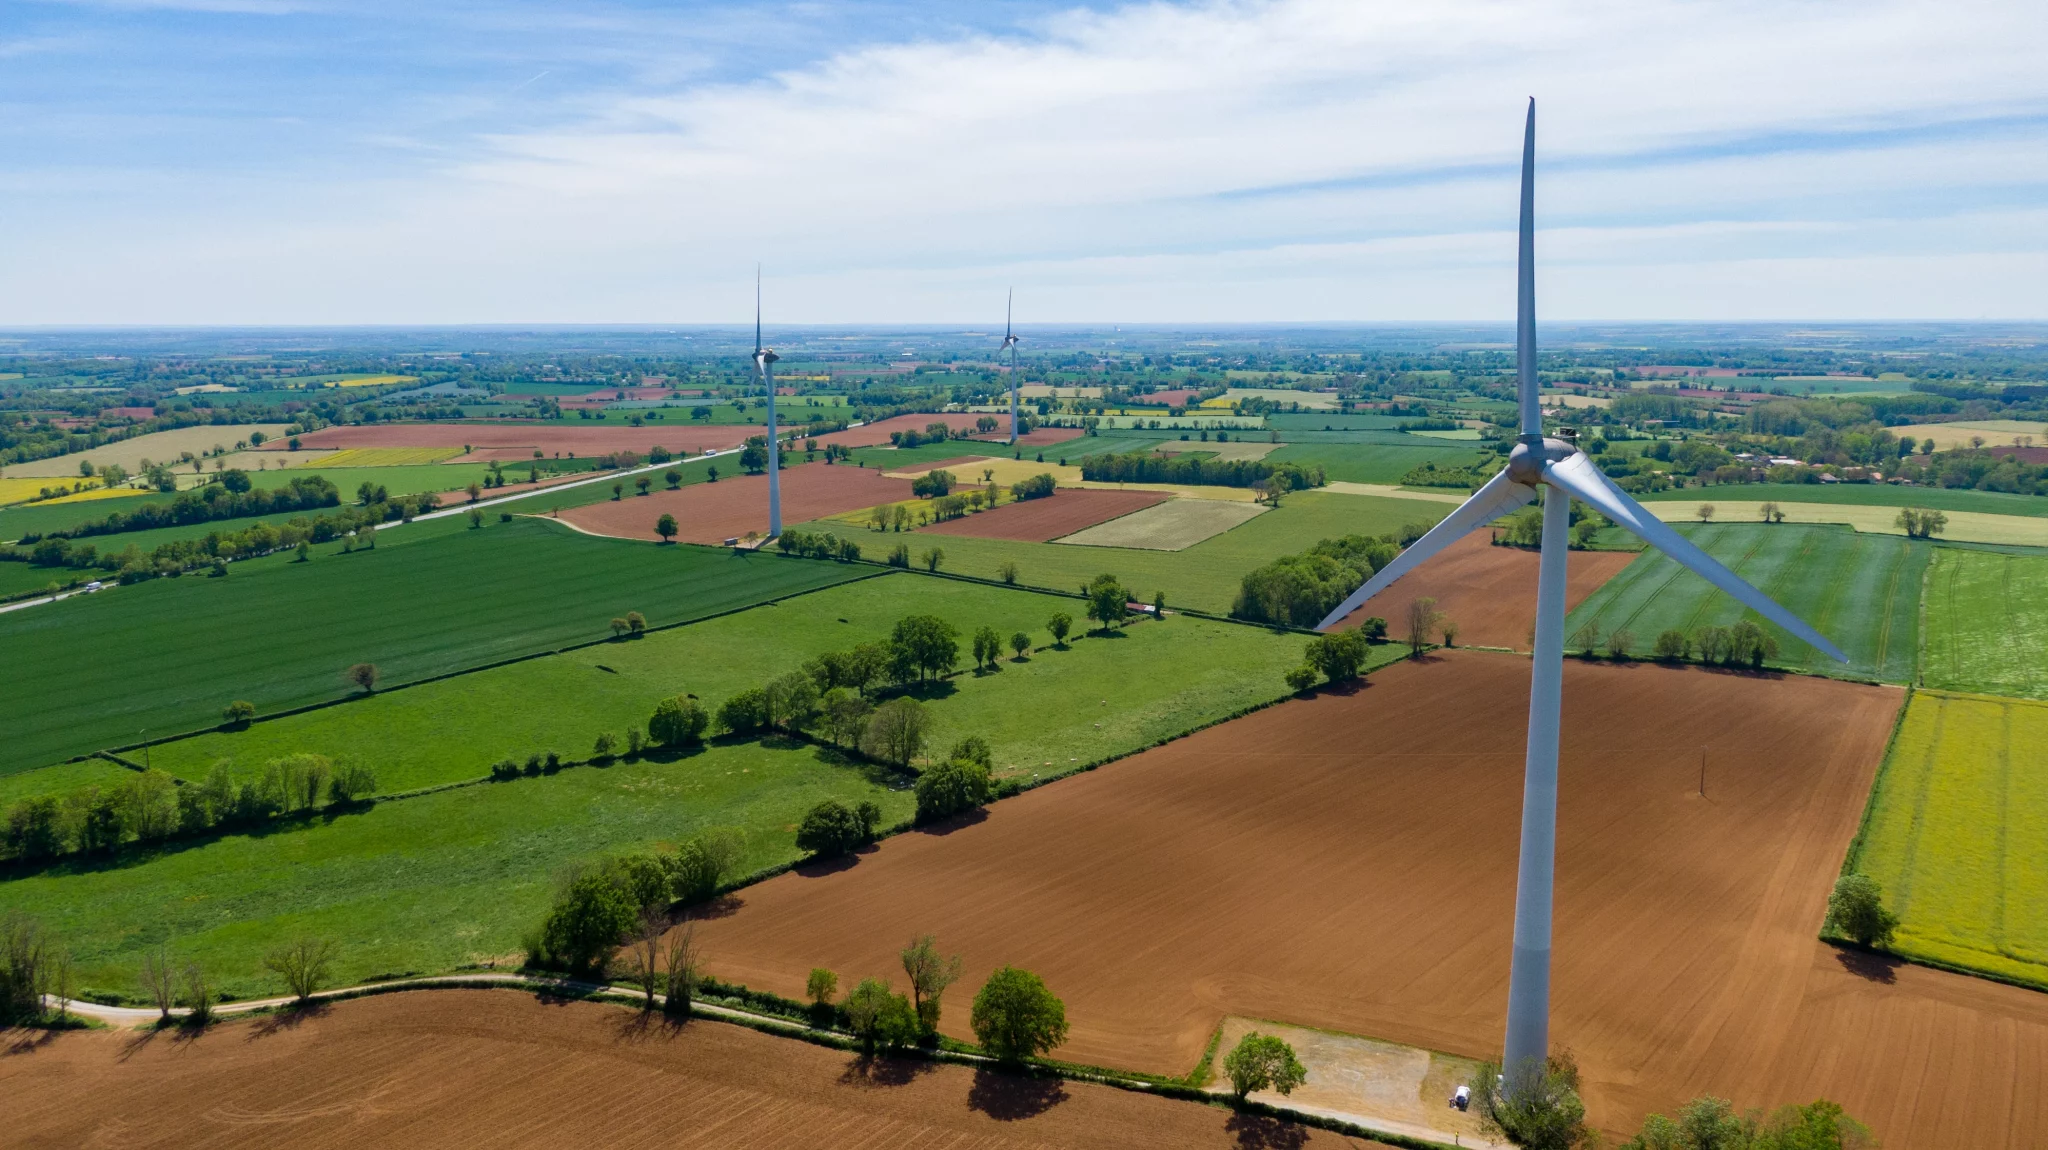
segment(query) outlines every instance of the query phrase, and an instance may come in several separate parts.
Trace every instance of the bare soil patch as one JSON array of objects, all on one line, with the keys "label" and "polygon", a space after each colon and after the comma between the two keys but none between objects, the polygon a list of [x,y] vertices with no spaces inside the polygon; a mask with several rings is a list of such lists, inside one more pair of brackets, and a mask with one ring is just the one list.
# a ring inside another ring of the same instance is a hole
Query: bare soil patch
[{"label": "bare soil patch", "polygon": [[[1493,546],[1485,536],[1475,534],[1458,541],[1361,606],[1338,625],[1343,629],[1355,628],[1371,615],[1388,619],[1392,637],[1406,639],[1408,611],[1417,598],[1434,597],[1438,610],[1458,622],[1458,644],[1529,650],[1534,621],[1539,554],[1529,549]],[[1570,551],[1567,562],[1567,611],[1575,607],[1636,558],[1635,552]]]},{"label": "bare soil patch", "polygon": [[676,1027],[615,1005],[545,1002],[525,993],[496,990],[406,993],[340,1003],[311,1016],[225,1024],[196,1039],[125,1032],[71,1032],[0,1059],[0,1111],[11,1146],[385,1147],[852,1147],[911,1146],[1016,1147],[1359,1146],[1360,1142],[1284,1123],[1244,1120],[1225,1110],[1091,1085],[1013,1078],[951,1065],[862,1059],[852,1054],[701,1019]]},{"label": "bare soil patch", "polygon": [[1185,497],[1077,532],[1058,541],[1065,544],[1171,551],[1182,550],[1245,523],[1266,511],[1265,506],[1242,500],[1219,500]]},{"label": "bare soil patch", "polygon": [[[578,528],[596,534],[639,539],[659,539],[653,528],[662,513],[675,515],[680,541],[713,544],[767,530],[768,482],[764,475],[735,475],[674,490],[657,489],[647,496],[634,495],[630,480],[624,497],[561,511],[560,518]],[[912,497],[908,480],[888,478],[874,469],[820,462],[784,468],[781,475],[783,523],[794,525],[836,514]]]},{"label": "bare soil patch", "polygon": [[1048,497],[1005,504],[991,510],[917,529],[921,533],[965,536],[993,539],[1045,542],[1162,502],[1168,498],[1165,492],[1063,489]]},{"label": "bare soil patch", "polygon": [[[628,450],[644,455],[655,446],[693,453],[739,446],[749,434],[760,434],[760,428],[741,425],[667,425],[582,427],[571,424],[506,423],[500,424],[445,423],[345,425],[327,428],[299,437],[303,447],[328,448],[470,446],[476,449],[475,461],[530,458],[535,449],[550,455],[596,456]],[[263,450],[282,450],[283,444],[273,439]]]},{"label": "bare soil patch", "polygon": [[[699,924],[713,970],[728,978],[798,997],[810,967],[832,967],[845,979],[892,973],[905,940],[927,931],[966,959],[965,979],[945,998],[944,1030],[964,1038],[972,991],[1002,962],[1037,970],[1066,1001],[1072,1030],[1062,1057],[1163,1072],[1186,1072],[1223,1015],[1282,1020],[1482,1059],[1500,1050],[1510,955],[1529,663],[1513,656],[1459,651],[1380,672],[1365,688],[1287,703],[991,806],[981,820],[895,837],[835,874],[793,872],[741,892],[737,913]],[[1844,955],[1814,937],[1902,695],[1900,691],[1824,679],[1569,662],[1566,671],[1552,1036],[1579,1056],[1592,1118],[1614,1132],[1706,1091],[1755,1107],[1833,1097],[1894,1146],[2030,1147],[2048,1141],[2048,996],[1959,976]],[[1705,799],[1696,795],[1703,747],[1709,757]]]},{"label": "bare soil patch", "polygon": [[[902,415],[817,437],[820,443],[840,443],[851,447],[870,446],[889,443],[891,432],[916,431],[922,434],[926,427],[933,423],[944,423],[956,432],[974,430],[978,419],[985,418],[985,414],[958,412]],[[1006,424],[1007,416],[1001,418]]]}]

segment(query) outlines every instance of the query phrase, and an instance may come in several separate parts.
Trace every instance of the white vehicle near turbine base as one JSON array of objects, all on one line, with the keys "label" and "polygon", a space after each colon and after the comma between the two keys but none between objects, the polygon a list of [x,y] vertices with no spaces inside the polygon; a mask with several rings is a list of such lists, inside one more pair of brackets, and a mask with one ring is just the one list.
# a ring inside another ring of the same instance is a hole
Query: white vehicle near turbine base
[{"label": "white vehicle near turbine base", "polygon": [[1528,108],[1521,178],[1518,269],[1517,357],[1520,434],[1507,464],[1464,503],[1348,597],[1318,625],[1324,631],[1459,538],[1544,496],[1515,923],[1503,1068],[1505,1089],[1516,1094],[1539,1083],[1547,1061],[1563,638],[1570,497],[1576,497],[1791,634],[1844,663],[1848,658],[1822,635],[1653,516],[1611,482],[1572,441],[1544,436],[1536,365],[1533,232],[1534,129],[1535,101]]}]

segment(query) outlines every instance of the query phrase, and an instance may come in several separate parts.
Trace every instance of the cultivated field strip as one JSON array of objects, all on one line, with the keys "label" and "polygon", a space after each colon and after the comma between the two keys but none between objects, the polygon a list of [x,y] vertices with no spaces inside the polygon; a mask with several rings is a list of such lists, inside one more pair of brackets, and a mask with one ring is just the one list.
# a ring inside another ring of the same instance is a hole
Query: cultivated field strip
[{"label": "cultivated field strip", "polygon": [[2041,653],[2048,650],[2048,559],[1941,547],[1927,580],[1927,631],[1923,681],[1929,687],[2009,696],[2048,698],[2048,662]]}]

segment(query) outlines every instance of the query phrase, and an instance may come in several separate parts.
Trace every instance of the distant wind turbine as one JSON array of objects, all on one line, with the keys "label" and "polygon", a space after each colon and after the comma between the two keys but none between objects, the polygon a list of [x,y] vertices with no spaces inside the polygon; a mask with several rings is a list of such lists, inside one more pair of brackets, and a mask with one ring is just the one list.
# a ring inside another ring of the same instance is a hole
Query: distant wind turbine
[{"label": "distant wind turbine", "polygon": [[780,358],[772,349],[764,348],[761,341],[761,282],[760,269],[757,264],[757,307],[754,361],[766,393],[767,464],[769,491],[769,520],[768,539],[779,537],[782,528],[779,483],[779,451],[775,402],[775,389],[772,366]]},{"label": "distant wind turbine", "polygon": [[1514,935],[1503,1068],[1509,1092],[1519,1094],[1538,1083],[1547,1058],[1566,562],[1570,498],[1576,497],[1790,633],[1843,663],[1848,658],[1822,635],[1660,521],[1612,483],[1569,438],[1547,438],[1543,433],[1535,339],[1533,207],[1535,106],[1531,98],[1525,132],[1520,205],[1517,338],[1520,435],[1506,465],[1464,503],[1346,599],[1318,625],[1327,630],[1372,597],[1464,535],[1535,500],[1543,486],[1543,514]]},{"label": "distant wind turbine", "polygon": [[1001,350],[1009,354],[1010,398],[1010,443],[1015,444],[1020,437],[1019,388],[1017,374],[1017,345],[1020,339],[1013,332],[1011,320],[1013,314],[1014,292],[1012,287],[1006,303],[1006,330]]}]

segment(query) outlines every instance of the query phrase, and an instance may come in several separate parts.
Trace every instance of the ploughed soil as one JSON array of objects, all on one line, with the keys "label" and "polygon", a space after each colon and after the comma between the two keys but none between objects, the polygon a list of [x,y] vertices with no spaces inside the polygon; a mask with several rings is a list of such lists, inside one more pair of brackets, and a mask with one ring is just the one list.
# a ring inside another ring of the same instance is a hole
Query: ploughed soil
[{"label": "ploughed soil", "polygon": [[[933,423],[944,423],[956,432],[974,430],[978,419],[986,417],[986,413],[930,413],[901,415],[816,437],[820,443],[838,443],[851,447],[870,446],[889,443],[892,432],[916,431],[922,434],[926,427]],[[1007,423],[1007,415],[998,418]]]},{"label": "ploughed soil", "polygon": [[[1061,1058],[1166,1073],[1186,1073],[1226,1014],[1319,1027],[1482,1059],[1500,1051],[1510,961],[1530,663],[1512,655],[1457,650],[1379,671],[1366,686],[1289,702],[993,805],[968,819],[890,838],[847,864],[807,866],[741,891],[697,930],[714,974],[798,998],[812,966],[836,969],[842,982],[900,973],[897,951],[923,932],[965,959],[964,977],[944,999],[943,1030],[966,1038],[973,991],[1001,963],[1036,970],[1065,1001],[1071,1032]],[[1566,660],[1551,1041],[1576,1052],[1592,1120],[1614,1133],[1707,1092],[1756,1108],[1831,1097],[1892,1146],[2028,1147],[2048,1144],[2048,995],[1838,950],[1815,937],[1903,694],[1898,689],[1803,677]]]},{"label": "ploughed soil", "polygon": [[[671,425],[651,424],[638,428],[627,426],[519,423],[422,423],[345,425],[326,428],[298,437],[303,448],[334,448],[472,446],[476,452],[464,462],[530,459],[534,449],[552,455],[590,457],[629,449],[644,456],[655,446],[693,453],[739,446],[750,434],[761,434],[760,427],[744,425],[699,425],[680,422]],[[285,442],[275,439],[261,450],[284,450]]]},{"label": "ploughed soil", "polygon": [[1062,489],[1047,497],[1005,504],[991,510],[919,528],[920,533],[966,536],[993,539],[1046,542],[1162,502],[1169,494],[1153,491]]},{"label": "ploughed soil", "polygon": [[94,1031],[42,1035],[0,1031],[0,1117],[9,1147],[152,1146],[360,1148],[373,1147],[1037,1147],[1363,1146],[1372,1144],[1223,1109],[1082,1083],[1043,1082],[948,1065],[875,1059],[701,1019],[677,1026],[628,1008],[584,1002],[549,1002],[515,990],[462,990],[395,994],[333,1004],[313,1014],[227,1023],[193,1039],[172,1032]]},{"label": "ploughed soil", "polygon": [[[1458,623],[1457,643],[1529,651],[1535,615],[1539,552],[1491,544],[1483,532],[1459,540],[1363,604],[1339,623],[1340,630],[1358,627],[1366,617],[1378,616],[1388,621],[1390,638],[1407,639],[1409,609],[1417,598],[1435,597],[1438,610]],[[1636,558],[1633,552],[1573,551],[1567,557],[1567,610],[1573,609]]]},{"label": "ploughed soil", "polygon": [[[657,479],[649,495],[638,496],[629,478],[624,497],[563,510],[559,518],[586,532],[623,538],[658,539],[654,526],[663,512],[676,516],[680,541],[713,544],[751,532],[766,533],[768,525],[768,480],[766,475],[723,474],[717,481],[669,490]],[[780,473],[783,522],[787,526],[874,505],[912,498],[910,480],[888,478],[873,468],[819,462],[787,467]]]}]

